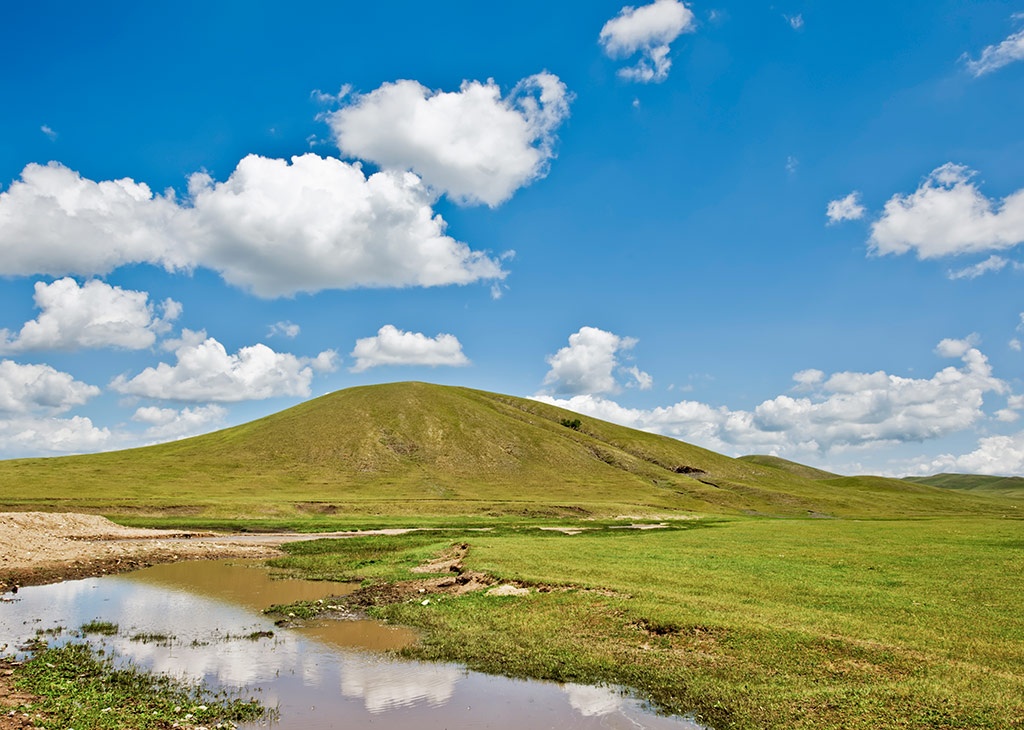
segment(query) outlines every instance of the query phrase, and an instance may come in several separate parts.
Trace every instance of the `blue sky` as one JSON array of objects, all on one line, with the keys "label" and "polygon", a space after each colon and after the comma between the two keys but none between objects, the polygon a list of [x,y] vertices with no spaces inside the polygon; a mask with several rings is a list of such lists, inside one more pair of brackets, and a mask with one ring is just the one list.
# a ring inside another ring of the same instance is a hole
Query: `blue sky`
[{"label": "blue sky", "polygon": [[1024,167],[1024,5],[1009,3],[687,3],[659,0],[632,8],[618,2],[482,4],[193,4],[12,7],[0,35],[10,61],[0,85],[6,111],[0,122],[0,387],[0,456],[35,456],[119,448],[199,433],[252,419],[326,392],[355,385],[417,379],[530,396],[733,454],[766,452],[851,473],[1024,472],[1023,317]]}]

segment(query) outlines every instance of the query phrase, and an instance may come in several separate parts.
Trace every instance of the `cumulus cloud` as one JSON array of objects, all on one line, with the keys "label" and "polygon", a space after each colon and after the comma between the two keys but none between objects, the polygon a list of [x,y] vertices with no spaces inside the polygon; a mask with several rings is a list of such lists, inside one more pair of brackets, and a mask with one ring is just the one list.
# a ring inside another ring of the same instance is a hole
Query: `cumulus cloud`
[{"label": "cumulus cloud", "polygon": [[73,376],[44,364],[20,364],[7,359],[0,361],[0,412],[22,414],[37,411],[52,413],[64,412],[75,406],[83,404],[101,392],[98,387],[75,380]]},{"label": "cumulus cloud", "polygon": [[293,338],[297,336],[301,330],[300,326],[289,321],[279,321],[269,326],[267,337],[279,336],[277,335]]},{"label": "cumulus cloud", "polygon": [[550,368],[544,379],[544,385],[552,386],[554,393],[571,394],[618,392],[622,387],[614,375],[617,370],[633,377],[630,383],[644,389],[650,388],[654,382],[651,376],[635,367],[627,368],[619,365],[618,355],[635,347],[637,340],[630,337],[622,337],[595,327],[585,326],[569,337],[569,345],[546,358]]},{"label": "cumulus cloud", "polygon": [[258,344],[241,348],[237,353],[229,354],[221,343],[204,332],[184,330],[181,339],[173,342],[176,363],[172,365],[162,362],[155,367],[149,367],[131,378],[121,374],[110,383],[111,389],[124,394],[159,399],[192,402],[232,402],[263,399],[280,396],[309,397],[314,371],[324,372],[337,369],[337,354],[332,350],[323,351],[315,358],[301,358],[288,353],[278,353],[266,345]]},{"label": "cumulus cloud", "polygon": [[794,374],[792,379],[796,382],[798,388],[811,388],[820,384],[824,379],[825,375],[823,371],[816,369],[805,369]]},{"label": "cumulus cloud", "polygon": [[146,184],[127,179],[95,182],[60,164],[30,164],[0,198],[0,275],[104,274],[126,264],[149,263],[174,271],[202,266],[218,271],[226,281],[266,298],[329,289],[449,285],[504,278],[499,262],[446,235],[446,222],[433,211],[434,196],[415,174],[384,171],[366,177],[359,164],[307,154],[286,160],[250,155],[241,160],[226,182],[216,182],[204,172],[189,177],[187,201],[178,201],[173,191],[155,195]]},{"label": "cumulus cloud", "polygon": [[685,4],[676,0],[657,0],[650,4],[638,7],[626,6],[621,9],[618,15],[605,23],[599,35],[599,42],[609,58],[628,58],[639,52],[641,56],[635,65],[622,68],[618,71],[620,77],[640,83],[661,82],[666,79],[671,66],[671,60],[668,56],[671,44],[680,34],[695,30],[694,14]]},{"label": "cumulus cloud", "polygon": [[392,325],[383,325],[375,336],[358,339],[351,354],[356,360],[355,365],[349,369],[353,372],[362,372],[370,368],[383,365],[467,366],[470,362],[463,352],[461,343],[454,335],[441,333],[432,338],[421,333],[402,331]]},{"label": "cumulus cloud", "polygon": [[940,341],[935,350],[936,354],[942,357],[949,358],[958,358],[962,357],[970,350],[980,343],[980,336],[976,333],[971,333],[966,337],[961,339],[953,338],[946,338]]},{"label": "cumulus cloud", "polygon": [[814,389],[805,397],[780,396],[763,402],[751,410],[734,410],[693,401],[682,401],[670,406],[647,409],[631,409],[588,391],[563,400],[542,394],[535,399],[598,418],[649,431],[660,433],[728,453],[818,454],[852,448],[933,439],[963,430],[986,418],[982,410],[985,394],[1007,392],[1006,383],[994,377],[986,357],[967,340],[949,340],[939,345],[941,355],[961,358],[962,367],[946,367],[929,378],[907,378],[878,371],[873,373],[839,372],[826,377],[821,371],[805,370],[793,376],[798,384]]},{"label": "cumulus cloud", "polygon": [[106,444],[111,435],[108,429],[96,428],[88,418],[78,416],[62,418],[56,416],[84,403],[99,394],[99,388],[76,380],[71,375],[44,364],[21,364],[3,359],[0,363],[0,454],[7,456],[28,453],[60,453],[96,450]]},{"label": "cumulus cloud", "polygon": [[[1024,28],[1012,34],[1001,42],[984,48],[977,59],[972,59],[965,54],[962,58],[970,72],[976,77],[989,73],[1017,61],[1024,60]],[[1019,15],[1014,17],[1019,19]]]},{"label": "cumulus cloud", "polygon": [[986,437],[979,439],[977,448],[973,451],[963,455],[944,454],[932,459],[924,459],[917,462],[910,470],[911,474],[928,475],[938,473],[973,473],[1010,476],[1024,476],[1024,430],[1015,434]]},{"label": "cumulus cloud", "polygon": [[570,95],[558,77],[545,71],[522,80],[504,99],[495,82],[464,81],[458,92],[433,91],[410,79],[387,83],[369,93],[350,96],[346,105],[326,116],[339,148],[346,154],[375,163],[383,168],[398,171],[413,170],[429,187],[443,191],[458,202],[481,203],[494,207],[508,199],[516,190],[544,176],[554,155],[555,131],[569,114]]},{"label": "cumulus cloud", "polygon": [[158,333],[166,332],[182,310],[180,303],[168,298],[154,307],[146,292],[121,289],[98,280],[91,280],[80,286],[73,278],[64,278],[48,284],[39,281],[35,285],[34,302],[41,311],[37,318],[25,323],[18,334],[13,336],[7,329],[0,329],[0,352],[19,352],[33,350],[72,350],[82,348],[117,347],[127,349],[141,349],[153,345]]},{"label": "cumulus cloud", "polygon": [[40,131],[45,135],[52,141],[56,141],[58,136],[57,132],[47,125],[44,124],[40,127]]},{"label": "cumulus cloud", "polygon": [[873,224],[869,245],[873,253],[882,254],[900,254],[914,250],[920,259],[1008,249],[1024,241],[1024,189],[1016,191],[1000,201],[995,201],[985,196],[972,180],[975,173],[962,165],[948,163],[933,171],[914,192],[908,195],[895,194],[885,205],[881,217]]},{"label": "cumulus cloud", "polygon": [[133,415],[131,420],[150,425],[143,434],[148,438],[160,440],[179,439],[208,431],[212,425],[223,422],[227,412],[224,407],[214,404],[202,405],[204,406],[187,407],[180,410],[172,408],[162,408],[154,406],[139,407]]},{"label": "cumulus cloud", "polygon": [[108,445],[112,436],[109,429],[96,427],[89,418],[80,416],[65,418],[26,416],[27,417],[0,418],[0,454],[7,456],[23,456],[27,453],[31,454],[44,453],[76,453],[97,451]]},{"label": "cumulus cloud", "polygon": [[830,201],[827,206],[826,214],[830,225],[846,220],[856,220],[862,218],[866,212],[864,207],[860,202],[860,194],[857,190],[842,198]]}]

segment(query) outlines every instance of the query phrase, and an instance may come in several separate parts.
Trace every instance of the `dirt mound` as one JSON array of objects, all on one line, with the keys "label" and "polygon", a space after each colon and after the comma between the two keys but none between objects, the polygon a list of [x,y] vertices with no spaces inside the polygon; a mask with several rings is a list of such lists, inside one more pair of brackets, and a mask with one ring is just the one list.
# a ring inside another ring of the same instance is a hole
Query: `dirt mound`
[{"label": "dirt mound", "polygon": [[178,531],[141,529],[120,526],[99,515],[73,513],[15,512],[13,513],[0,513],[0,545],[4,545],[5,540],[27,535],[36,538],[49,538],[87,540],[139,539],[194,535]]},{"label": "dirt mound", "polygon": [[132,569],[156,562],[168,562],[193,558],[232,557],[262,557],[279,553],[267,545],[233,543],[229,536],[215,541],[184,539],[198,537],[200,533],[122,527],[98,515],[69,513],[20,512],[16,513],[0,513],[0,593],[14,586],[44,583]]}]

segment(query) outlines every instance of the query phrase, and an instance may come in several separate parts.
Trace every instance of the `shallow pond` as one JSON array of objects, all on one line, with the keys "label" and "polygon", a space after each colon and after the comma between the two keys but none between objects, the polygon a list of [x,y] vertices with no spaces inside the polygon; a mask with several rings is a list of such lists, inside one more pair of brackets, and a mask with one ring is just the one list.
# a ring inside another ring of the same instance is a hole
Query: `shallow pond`
[{"label": "shallow pond", "polygon": [[[206,682],[216,688],[243,688],[280,712],[273,726],[281,730],[359,727],[432,729],[437,728],[636,728],[698,730],[700,726],[684,718],[660,716],[647,711],[643,703],[613,688],[517,680],[471,672],[457,666],[401,660],[380,651],[403,647],[416,639],[411,630],[370,621],[321,620],[299,628],[278,628],[260,612],[269,605],[350,593],[354,585],[274,578],[260,563],[248,561],[197,561],[155,566],[132,573],[24,588],[11,601],[0,603],[0,645],[9,653],[42,630],[60,626],[73,630],[92,620],[110,621],[119,625],[118,635],[88,638],[142,667]],[[173,636],[169,643],[132,641],[137,634],[163,634]],[[272,638],[250,639],[250,633],[274,631]],[[69,640],[67,631],[49,638],[51,644]]]}]

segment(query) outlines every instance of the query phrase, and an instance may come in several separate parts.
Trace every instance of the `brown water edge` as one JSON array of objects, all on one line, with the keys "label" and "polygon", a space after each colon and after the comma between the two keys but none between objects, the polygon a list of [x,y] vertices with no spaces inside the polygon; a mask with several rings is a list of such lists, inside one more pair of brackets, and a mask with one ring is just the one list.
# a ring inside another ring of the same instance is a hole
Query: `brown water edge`
[{"label": "brown water edge", "polygon": [[[359,589],[359,583],[306,580],[276,575],[259,560],[231,560],[227,561],[190,561],[153,566],[141,572],[125,574],[120,579],[129,581],[138,580],[148,585],[174,590],[186,590],[193,594],[260,612],[273,605],[289,604],[301,601],[315,601],[331,596],[347,596]],[[303,635],[339,648],[378,651],[393,651],[412,645],[419,638],[412,628],[391,625],[359,616],[347,615],[306,621],[294,620],[288,628],[297,630]]]}]

